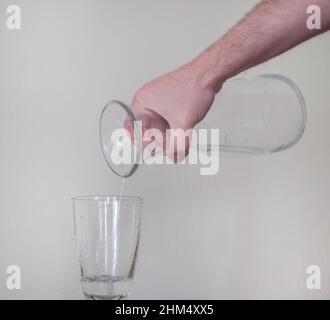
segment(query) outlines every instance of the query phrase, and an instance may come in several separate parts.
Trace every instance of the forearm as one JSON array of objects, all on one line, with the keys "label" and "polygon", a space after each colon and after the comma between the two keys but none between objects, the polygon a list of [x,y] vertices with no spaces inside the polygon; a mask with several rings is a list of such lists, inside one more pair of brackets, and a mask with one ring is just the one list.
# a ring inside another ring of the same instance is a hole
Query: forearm
[{"label": "forearm", "polygon": [[[193,67],[202,79],[203,82],[214,90],[219,91],[223,82],[227,79],[249,68],[259,64],[276,56],[292,48],[306,40],[330,29],[330,0],[264,0],[253,9],[244,19],[217,42],[192,62]],[[307,7],[312,4],[318,5],[321,9],[321,30],[309,30],[306,25],[308,16],[306,12]]]}]

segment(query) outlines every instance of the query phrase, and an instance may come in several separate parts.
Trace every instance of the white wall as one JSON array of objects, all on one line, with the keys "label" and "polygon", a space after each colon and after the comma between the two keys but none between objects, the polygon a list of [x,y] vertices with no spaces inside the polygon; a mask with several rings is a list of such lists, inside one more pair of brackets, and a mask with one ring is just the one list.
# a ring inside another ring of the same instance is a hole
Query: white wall
[{"label": "white wall", "polygon": [[[143,0],[137,1],[79,0],[15,0],[22,10],[22,31],[11,32],[5,28],[6,8],[12,1],[2,0],[0,6],[0,289],[0,298],[78,299],[82,297],[72,235],[72,210],[70,198],[76,195],[118,193],[119,182],[106,166],[98,143],[98,120],[102,106],[109,100],[115,98],[129,102],[135,90],[146,81],[191,59],[220,36],[257,2],[252,0],[164,1]],[[304,93],[308,109],[308,126],[302,141],[293,149],[269,156],[246,159],[221,159],[221,170],[216,177],[200,177],[197,167],[170,166],[144,167],[126,183],[127,193],[142,196],[145,201],[142,241],[132,298],[330,298],[330,196],[329,86],[330,64],[330,35],[326,34],[248,73],[282,73],[295,80]],[[9,291],[6,287],[6,266],[17,263],[22,269],[22,291]],[[309,291],[306,287],[306,267],[312,264],[320,265],[322,272],[322,291]]]}]

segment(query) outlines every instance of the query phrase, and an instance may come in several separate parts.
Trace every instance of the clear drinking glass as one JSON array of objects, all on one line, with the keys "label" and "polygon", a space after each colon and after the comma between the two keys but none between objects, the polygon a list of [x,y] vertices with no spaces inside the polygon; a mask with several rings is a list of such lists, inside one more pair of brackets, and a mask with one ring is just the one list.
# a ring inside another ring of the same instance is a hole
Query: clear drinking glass
[{"label": "clear drinking glass", "polygon": [[123,196],[85,196],[73,198],[74,222],[74,230],[81,271],[81,281],[84,294],[86,298],[94,300],[115,300],[124,299],[129,294],[133,278],[138,248],[140,228],[141,214],[143,204],[143,200],[137,197]]}]

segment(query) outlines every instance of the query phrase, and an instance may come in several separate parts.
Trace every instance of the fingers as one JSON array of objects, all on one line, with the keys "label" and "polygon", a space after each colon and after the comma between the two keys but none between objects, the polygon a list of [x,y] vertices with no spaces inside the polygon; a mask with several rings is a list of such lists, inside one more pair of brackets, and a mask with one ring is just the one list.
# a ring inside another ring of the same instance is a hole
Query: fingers
[{"label": "fingers", "polygon": [[[151,149],[157,147],[169,158],[171,162],[178,163],[183,161],[188,154],[191,140],[191,128],[190,124],[193,117],[189,114],[189,116],[182,118],[182,109],[180,103],[175,99],[157,99],[148,93],[145,93],[146,88],[142,88],[142,90],[139,90],[132,101],[132,111],[137,121],[142,121],[142,145],[144,149],[146,148]],[[132,127],[127,126],[128,130],[132,131]],[[153,151],[149,154],[153,155]]]},{"label": "fingers", "polygon": [[167,134],[166,155],[172,162],[176,163],[180,163],[186,158],[189,153],[189,149],[191,144],[192,134],[192,129],[187,129],[176,127],[170,129],[172,130],[168,130]]},{"label": "fingers", "polygon": [[[150,109],[136,109],[138,108],[132,110],[136,120],[141,122],[142,144],[142,149],[148,148],[149,153],[153,156],[157,150],[162,150],[167,157],[174,163],[179,163],[183,161],[189,153],[189,149],[192,137],[192,128],[185,129],[181,127],[175,126],[170,127],[169,123],[159,115]],[[125,123],[125,127],[130,133],[132,141],[134,141],[134,128],[131,122],[126,119]]]},{"label": "fingers", "polygon": [[134,109],[133,112],[135,116],[137,121],[141,121],[142,125],[142,144],[144,148],[149,145],[151,141],[155,141],[160,148],[164,149],[166,142],[166,132],[168,128],[169,130],[169,125],[167,121],[159,115],[151,110],[147,109]]}]

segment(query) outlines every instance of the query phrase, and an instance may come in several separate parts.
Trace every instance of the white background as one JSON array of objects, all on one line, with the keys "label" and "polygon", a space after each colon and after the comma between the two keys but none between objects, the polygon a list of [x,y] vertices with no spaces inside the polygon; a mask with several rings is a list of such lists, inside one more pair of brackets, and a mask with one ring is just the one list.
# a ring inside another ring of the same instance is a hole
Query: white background
[{"label": "white background", "polygon": [[[257,2],[252,0],[165,1],[47,0],[14,1],[22,8],[22,31],[6,30],[6,8],[12,1],[1,0],[0,7],[0,298],[82,299],[72,233],[72,205],[70,199],[74,195],[118,193],[120,181],[108,169],[101,152],[98,139],[98,121],[102,107],[108,100],[116,98],[129,103],[135,91],[145,82],[190,60],[222,35]],[[220,174],[210,177],[201,177],[197,166],[164,166],[142,167],[126,184],[126,194],[143,196],[145,202],[141,245],[132,298],[189,298],[199,299],[246,298],[330,298],[330,196],[330,105],[329,77],[330,73],[330,35],[326,34],[300,46],[292,51],[247,73],[281,73],[293,79],[305,94],[308,111],[308,126],[302,141],[293,149],[269,156],[241,159],[221,159]],[[322,291],[311,291],[306,288],[306,267],[312,264],[320,265],[322,272]],[[22,270],[22,291],[9,291],[6,287],[6,266],[18,264]]]}]

